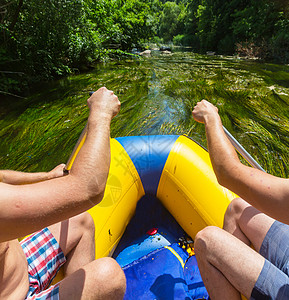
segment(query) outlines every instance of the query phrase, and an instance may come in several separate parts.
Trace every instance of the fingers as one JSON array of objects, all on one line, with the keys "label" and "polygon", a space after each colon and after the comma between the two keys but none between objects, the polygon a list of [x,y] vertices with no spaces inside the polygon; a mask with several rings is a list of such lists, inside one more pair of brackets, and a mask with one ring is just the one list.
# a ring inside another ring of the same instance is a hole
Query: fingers
[{"label": "fingers", "polygon": [[66,165],[63,163],[61,164],[60,164],[50,171],[48,172],[49,176],[48,180],[49,179],[65,176],[63,175],[68,175],[65,173],[65,169]]},{"label": "fingers", "polygon": [[112,90],[109,90],[104,86],[100,88],[96,91],[92,93],[90,93],[90,98],[88,99],[88,103],[92,102],[92,99],[96,98],[97,96],[104,95],[109,96],[113,96],[113,95],[117,97]]},{"label": "fingers", "polygon": [[197,103],[194,108],[193,111],[197,110],[198,109],[202,109],[207,110],[212,109],[218,111],[218,108],[206,100],[204,99],[198,102]]},{"label": "fingers", "polygon": [[117,115],[120,109],[120,102],[118,98],[114,93],[113,91],[108,89],[105,87],[101,87],[95,92],[94,92],[88,100],[88,105],[90,109],[91,114],[96,115],[94,114],[101,113],[108,114],[112,118]]},{"label": "fingers", "polygon": [[205,123],[206,119],[209,117],[218,115],[218,109],[212,104],[206,100],[203,99],[203,100],[197,103],[194,108],[192,112],[193,117],[195,120],[196,121],[201,123]]},{"label": "fingers", "polygon": [[104,86],[100,88],[95,92],[106,92],[111,95],[115,94],[114,93],[113,91],[108,89]]},{"label": "fingers", "polygon": [[212,105],[213,106],[211,103],[204,99],[200,100],[202,101],[197,102],[197,105],[196,103],[195,107],[200,106],[201,106],[201,105],[206,107],[206,106],[210,105],[208,106]]},{"label": "fingers", "polygon": [[66,165],[63,163],[62,163],[58,165],[51,170],[51,171],[56,170],[60,169],[58,170],[60,170],[64,168],[65,168]]}]

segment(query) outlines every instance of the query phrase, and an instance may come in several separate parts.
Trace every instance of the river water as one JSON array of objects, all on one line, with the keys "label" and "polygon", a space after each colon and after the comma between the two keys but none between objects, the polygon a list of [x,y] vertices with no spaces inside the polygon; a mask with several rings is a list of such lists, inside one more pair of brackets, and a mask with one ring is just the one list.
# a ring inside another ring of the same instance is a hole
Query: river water
[{"label": "river water", "polygon": [[30,96],[24,99],[8,98],[0,99],[0,161],[2,169],[6,168],[24,171],[47,171],[59,163],[66,162],[87,120],[88,110],[86,103],[89,91],[95,90],[102,86],[106,86],[117,94],[122,104],[121,112],[113,120],[111,127],[111,136],[167,134],[187,134],[206,147],[204,126],[193,121],[191,111],[195,104],[202,99],[206,99],[217,105],[223,122],[226,127],[267,171],[277,176],[288,177],[289,121],[288,107],[289,101],[289,66],[268,64],[244,60],[233,57],[208,56],[187,52],[175,52],[171,55],[161,55],[155,51],[151,57],[129,58],[122,60],[98,64],[92,72],[71,76],[61,80],[39,86]]}]

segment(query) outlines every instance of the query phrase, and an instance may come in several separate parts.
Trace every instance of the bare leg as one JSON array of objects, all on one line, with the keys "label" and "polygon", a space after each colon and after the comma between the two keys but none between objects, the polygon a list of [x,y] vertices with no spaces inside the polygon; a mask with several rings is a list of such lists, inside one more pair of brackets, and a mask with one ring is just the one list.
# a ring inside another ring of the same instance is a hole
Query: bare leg
[{"label": "bare leg", "polygon": [[264,263],[264,258],[248,247],[252,244],[255,249],[259,251],[266,234],[275,220],[262,213],[238,197],[232,201],[227,210],[224,219],[224,231],[216,228],[208,228],[198,234],[196,238],[196,254],[204,282],[212,299],[240,299],[240,292],[249,298],[255,283],[260,273]]},{"label": "bare leg", "polygon": [[63,222],[55,224],[49,227],[50,231],[58,242],[63,252],[67,259],[67,261],[64,267],[64,275],[67,276],[71,274],[77,270],[90,262],[94,261],[95,257],[94,223],[92,217],[87,213],[83,213]]},{"label": "bare leg", "polygon": [[202,278],[212,300],[216,299],[229,300],[237,299],[240,300],[241,298],[240,292],[249,299],[254,286],[262,269],[264,262],[264,258],[237,238],[220,228],[211,226],[204,229],[197,234],[195,242],[195,248],[196,256],[199,266]]},{"label": "bare leg", "polygon": [[65,299],[73,300],[74,299],[102,299],[106,300],[123,299],[126,287],[126,281],[125,276],[120,267],[114,259],[106,257],[106,258],[97,259],[81,268],[60,282],[59,290],[60,296],[60,300]]},{"label": "bare leg", "polygon": [[268,231],[275,220],[261,212],[240,198],[235,198],[230,204],[225,214],[224,223],[223,229],[232,234],[249,246],[251,243],[258,253],[265,237]]},{"label": "bare leg", "polygon": [[67,220],[49,227],[50,231],[54,235],[67,259],[65,266],[65,279],[61,281],[59,287],[60,295],[60,299],[122,299],[124,295],[126,286],[126,280],[123,271],[113,258],[103,258],[95,260],[94,224],[91,217],[88,213],[84,213]]}]

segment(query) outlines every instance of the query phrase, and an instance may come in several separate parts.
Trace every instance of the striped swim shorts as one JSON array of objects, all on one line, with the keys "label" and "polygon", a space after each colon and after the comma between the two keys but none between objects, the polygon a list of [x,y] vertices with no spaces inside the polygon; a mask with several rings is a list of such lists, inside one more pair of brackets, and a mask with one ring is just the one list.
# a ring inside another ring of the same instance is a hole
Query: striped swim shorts
[{"label": "striped swim shorts", "polygon": [[27,259],[28,265],[29,289],[25,299],[34,300],[59,300],[59,285],[57,284],[50,287],[49,286],[53,280],[60,268],[66,261],[66,259],[58,243],[47,227],[46,228],[29,236],[20,242]]}]

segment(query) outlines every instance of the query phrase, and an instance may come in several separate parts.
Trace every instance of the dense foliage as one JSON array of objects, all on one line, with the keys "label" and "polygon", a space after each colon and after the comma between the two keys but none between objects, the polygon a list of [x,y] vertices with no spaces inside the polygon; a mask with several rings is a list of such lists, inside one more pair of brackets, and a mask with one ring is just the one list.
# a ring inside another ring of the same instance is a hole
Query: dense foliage
[{"label": "dense foliage", "polygon": [[41,1],[35,0],[3,0],[0,5],[0,84],[0,91],[5,92],[21,90],[27,82],[45,80],[55,76],[67,74],[75,69],[82,70],[89,66],[95,61],[138,45],[141,41],[154,35],[155,30],[154,15],[159,7],[159,2],[152,0],[145,1],[135,0],[126,1],[120,0],[45,0]]},{"label": "dense foliage", "polygon": [[55,0],[2,0],[0,6],[0,94],[20,92],[31,83],[52,78],[90,67],[94,62],[108,57],[120,55],[134,47],[139,47],[145,42],[153,40],[166,43],[172,41],[176,44],[192,46],[195,51],[215,51],[222,54],[232,54],[237,53],[241,55],[276,60],[283,62],[289,62],[289,5],[287,0],[177,0]]},{"label": "dense foliage", "polygon": [[159,33],[162,38],[166,41],[171,40],[178,44],[186,45],[190,45],[195,49],[199,51],[216,51],[222,54],[233,54],[237,51],[240,55],[278,60],[280,62],[289,62],[289,2],[286,0],[233,0],[229,1],[223,0],[181,0],[179,1],[166,2],[160,19],[161,21]]}]

